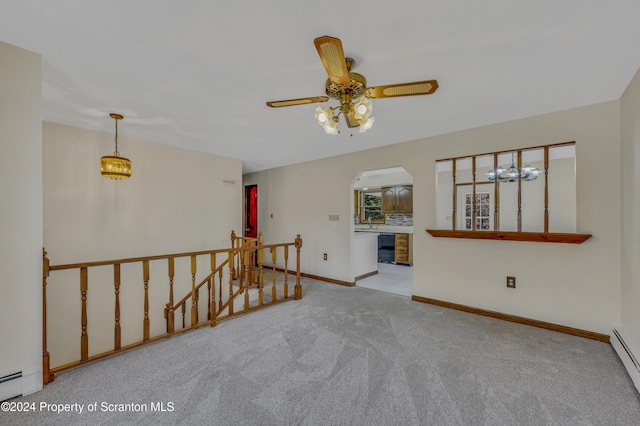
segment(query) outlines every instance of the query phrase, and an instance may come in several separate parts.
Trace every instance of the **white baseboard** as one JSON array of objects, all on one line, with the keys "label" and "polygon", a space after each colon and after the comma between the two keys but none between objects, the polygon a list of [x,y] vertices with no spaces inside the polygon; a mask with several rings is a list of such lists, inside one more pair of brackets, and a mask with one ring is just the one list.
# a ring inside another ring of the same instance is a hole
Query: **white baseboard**
[{"label": "white baseboard", "polygon": [[615,329],[613,329],[611,337],[611,343],[626,369],[639,393],[640,391],[640,364],[624,340],[620,332]]}]

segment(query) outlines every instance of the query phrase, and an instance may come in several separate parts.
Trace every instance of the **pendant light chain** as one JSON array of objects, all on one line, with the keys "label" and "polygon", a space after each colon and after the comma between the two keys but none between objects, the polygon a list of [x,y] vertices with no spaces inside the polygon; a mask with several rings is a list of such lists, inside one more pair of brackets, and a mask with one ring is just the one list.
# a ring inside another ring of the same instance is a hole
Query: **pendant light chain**
[{"label": "pendant light chain", "polygon": [[118,147],[118,120],[116,117],[115,122],[115,149],[114,156],[119,156]]}]

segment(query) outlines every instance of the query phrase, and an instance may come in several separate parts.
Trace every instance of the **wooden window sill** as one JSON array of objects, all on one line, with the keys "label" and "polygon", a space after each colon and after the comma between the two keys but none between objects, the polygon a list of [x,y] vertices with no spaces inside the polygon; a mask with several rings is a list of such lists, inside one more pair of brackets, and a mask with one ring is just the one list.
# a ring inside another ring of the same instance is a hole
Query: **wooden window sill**
[{"label": "wooden window sill", "polygon": [[559,243],[580,244],[584,242],[592,236],[591,234],[561,233],[516,232],[498,231],[476,231],[454,230],[443,230],[428,229],[425,231],[434,237],[443,238],[453,238],[476,239],[494,240],[517,241],[543,242],[548,243]]}]

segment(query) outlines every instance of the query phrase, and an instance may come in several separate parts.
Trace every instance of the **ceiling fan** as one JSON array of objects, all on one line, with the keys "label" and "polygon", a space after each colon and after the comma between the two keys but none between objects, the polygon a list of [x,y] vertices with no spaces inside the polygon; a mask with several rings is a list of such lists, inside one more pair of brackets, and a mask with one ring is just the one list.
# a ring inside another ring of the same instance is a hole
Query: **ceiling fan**
[{"label": "ceiling fan", "polygon": [[356,62],[351,58],[345,57],[340,39],[328,36],[322,36],[313,41],[329,77],[325,84],[325,91],[327,96],[323,96],[266,102],[267,106],[274,108],[325,102],[332,98],[340,101],[340,106],[336,108],[327,108],[317,107],[315,111],[317,122],[328,134],[337,135],[339,131],[337,127],[341,113],[344,117],[349,128],[360,127],[360,132],[364,132],[373,126],[374,119],[371,115],[372,110],[371,99],[433,94],[439,86],[436,80],[429,80],[372,87],[367,87],[366,77],[358,73],[350,71]]}]

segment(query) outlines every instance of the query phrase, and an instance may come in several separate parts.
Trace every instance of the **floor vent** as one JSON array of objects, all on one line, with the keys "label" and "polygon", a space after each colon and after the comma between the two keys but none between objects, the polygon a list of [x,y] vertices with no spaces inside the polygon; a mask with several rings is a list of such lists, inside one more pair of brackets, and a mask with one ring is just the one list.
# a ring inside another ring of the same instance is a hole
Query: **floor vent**
[{"label": "floor vent", "polygon": [[1,377],[0,378],[0,401],[4,401],[22,395],[22,371]]},{"label": "floor vent", "polygon": [[629,374],[638,391],[640,391],[640,364],[618,331],[614,329],[612,335],[611,343]]}]

